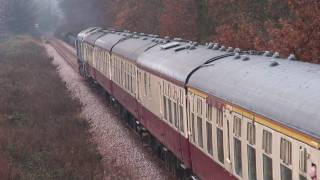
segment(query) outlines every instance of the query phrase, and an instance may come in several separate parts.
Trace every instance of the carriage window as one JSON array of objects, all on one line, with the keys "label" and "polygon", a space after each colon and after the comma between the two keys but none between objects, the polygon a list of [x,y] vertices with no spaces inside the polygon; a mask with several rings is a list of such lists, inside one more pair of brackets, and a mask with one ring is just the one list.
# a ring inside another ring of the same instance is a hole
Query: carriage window
[{"label": "carriage window", "polygon": [[299,164],[300,176],[300,180],[303,180],[307,178],[305,177],[307,172],[307,153],[306,148],[304,148],[300,147],[300,151]]},{"label": "carriage window", "polygon": [[202,149],[203,147],[203,137],[202,122],[202,118],[198,117],[197,118],[197,123],[198,137],[198,144]]},{"label": "carriage window", "polygon": [[184,105],[183,104],[184,100],[183,99],[183,92],[184,91],[180,90],[180,104]]},{"label": "carriage window", "polygon": [[207,152],[211,155],[213,155],[213,150],[212,135],[212,124],[208,122],[206,122],[207,138]]},{"label": "carriage window", "polygon": [[285,166],[286,165],[281,164],[280,170],[281,172],[281,180],[292,180],[292,170]]},{"label": "carriage window", "polygon": [[240,137],[241,137],[241,119],[240,118],[235,116],[234,118],[233,131],[235,135],[235,136]]},{"label": "carriage window", "polygon": [[184,132],[184,120],[183,111],[183,107],[181,104],[179,107],[180,116],[179,114],[180,124],[180,131],[183,132]]},{"label": "carriage window", "polygon": [[164,118],[166,121],[168,117],[167,114],[167,99],[165,95],[163,95],[163,103],[164,107],[163,108],[164,114]]},{"label": "carriage window", "polygon": [[254,145],[255,145],[255,127],[253,123],[248,122],[247,125],[247,139],[249,143],[249,144]]},{"label": "carriage window", "polygon": [[148,93],[147,92],[147,75],[148,74],[144,73],[144,85],[145,95],[146,97]]},{"label": "carriage window", "polygon": [[307,180],[307,177],[303,176],[305,175],[300,175],[299,178],[299,180]]},{"label": "carriage window", "polygon": [[280,147],[280,158],[283,162],[283,163],[287,165],[291,165],[292,157],[292,146],[291,142],[290,142],[287,140],[283,138],[281,138]]},{"label": "carriage window", "polygon": [[198,114],[202,114],[202,100],[199,98],[197,98],[197,112]]},{"label": "carriage window", "polygon": [[174,110],[174,123],[176,128],[180,127],[179,126],[178,121],[179,123],[178,118],[177,103],[175,102],[173,102]]},{"label": "carriage window", "polygon": [[241,145],[241,141],[235,137],[234,140],[234,153],[235,167],[235,171],[237,175],[242,176],[242,160]]},{"label": "carriage window", "polygon": [[249,145],[247,146],[248,148],[248,153],[247,151],[248,155],[247,154],[248,158],[248,174],[249,180],[255,180],[257,179],[256,172],[256,152],[254,148]]},{"label": "carriage window", "polygon": [[219,128],[217,128],[217,143],[218,155],[218,159],[223,165],[224,163],[224,153],[223,138],[223,130]]},{"label": "carriage window", "polygon": [[133,93],[134,93],[133,84],[133,76],[131,74],[130,79],[130,92]]},{"label": "carriage window", "polygon": [[272,134],[269,132],[265,130],[263,130],[263,144],[262,146],[264,147],[262,147],[265,152],[265,153],[270,154],[272,154]]},{"label": "carriage window", "polygon": [[208,115],[207,116],[209,121],[212,121],[212,108],[208,103],[207,105],[207,113]]},{"label": "carriage window", "polygon": [[219,127],[223,127],[223,113],[222,109],[217,109],[217,126]]},{"label": "carriage window", "polygon": [[168,101],[169,115],[169,121],[172,125],[172,104],[170,99],[168,97]]},{"label": "carriage window", "polygon": [[151,75],[149,73],[148,77],[149,83],[148,81],[149,87],[149,93],[150,91],[149,96],[152,96],[151,83]]},{"label": "carriage window", "polygon": [[121,78],[120,83],[123,87],[124,83],[124,64],[121,60],[121,68],[120,66],[121,70],[120,68]]},{"label": "carriage window", "polygon": [[263,174],[264,180],[273,180],[273,175],[272,160],[271,158],[264,154],[263,155]]},{"label": "carriage window", "polygon": [[195,119],[194,113],[192,113],[191,115],[191,119],[192,123],[191,121],[192,135],[192,139],[195,144],[195,121],[194,123]]}]

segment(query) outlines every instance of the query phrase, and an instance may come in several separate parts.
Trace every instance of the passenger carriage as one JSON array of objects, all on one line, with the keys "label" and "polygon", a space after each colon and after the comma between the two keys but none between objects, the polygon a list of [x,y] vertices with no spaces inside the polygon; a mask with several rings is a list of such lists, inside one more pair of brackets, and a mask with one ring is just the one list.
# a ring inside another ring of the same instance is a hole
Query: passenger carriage
[{"label": "passenger carriage", "polygon": [[[180,39],[162,39],[152,35],[96,29],[90,29],[79,34],[77,42],[79,62],[85,62],[86,68],[85,74],[97,82],[128,111],[130,116],[144,132],[150,133],[153,148],[166,160],[169,169],[178,174],[180,178],[221,179],[278,180],[311,180],[308,170],[315,169],[319,171],[319,160],[320,114],[319,110],[320,90],[320,66],[301,62],[279,59],[277,55],[270,57],[270,52],[263,55],[253,55],[231,48],[227,49],[216,44],[200,45]],[[191,171],[194,175],[190,176]]]}]

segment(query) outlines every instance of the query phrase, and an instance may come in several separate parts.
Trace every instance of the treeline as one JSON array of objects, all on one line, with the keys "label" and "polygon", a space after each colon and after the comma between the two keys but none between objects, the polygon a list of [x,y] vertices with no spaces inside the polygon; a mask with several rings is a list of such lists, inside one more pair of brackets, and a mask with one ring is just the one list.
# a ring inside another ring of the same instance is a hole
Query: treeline
[{"label": "treeline", "polygon": [[59,20],[60,16],[59,12],[57,12],[57,3],[53,0],[0,0],[0,41],[11,35],[27,34],[38,35],[42,32],[46,32],[55,30]]},{"label": "treeline", "polygon": [[65,25],[61,29],[70,32],[77,32],[89,26],[115,27],[121,29],[126,29],[134,31],[179,37],[203,42],[208,41],[219,42],[226,46],[239,47],[243,49],[267,50],[280,52],[284,58],[292,53],[302,60],[316,63],[320,63],[320,15],[320,1],[314,0],[210,0],[101,0],[61,0],[61,6],[66,17]]}]

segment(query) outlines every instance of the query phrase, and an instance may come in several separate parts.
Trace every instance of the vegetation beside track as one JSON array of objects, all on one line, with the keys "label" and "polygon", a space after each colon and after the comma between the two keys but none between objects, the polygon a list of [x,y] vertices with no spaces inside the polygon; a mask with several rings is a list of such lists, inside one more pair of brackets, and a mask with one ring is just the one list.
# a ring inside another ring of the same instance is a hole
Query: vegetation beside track
[{"label": "vegetation beside track", "polygon": [[98,152],[96,144],[92,141],[92,135],[89,131],[89,126],[88,122],[80,117],[81,106],[80,102],[72,97],[64,82],[62,82],[44,47],[37,41],[28,37],[14,37],[0,44],[0,179],[103,179],[103,166],[101,160],[101,156]]}]

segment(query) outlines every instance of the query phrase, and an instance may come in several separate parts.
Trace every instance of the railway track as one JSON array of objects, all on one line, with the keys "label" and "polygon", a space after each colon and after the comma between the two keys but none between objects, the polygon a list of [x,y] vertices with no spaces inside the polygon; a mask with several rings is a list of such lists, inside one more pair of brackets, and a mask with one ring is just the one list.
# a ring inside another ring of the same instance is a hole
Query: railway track
[{"label": "railway track", "polygon": [[70,50],[70,48],[66,47],[66,45],[60,40],[59,40],[55,38],[51,38],[47,40],[52,47],[57,51],[59,55],[61,55],[70,66],[77,72],[79,71],[79,67],[77,61],[77,57],[75,53]]}]

